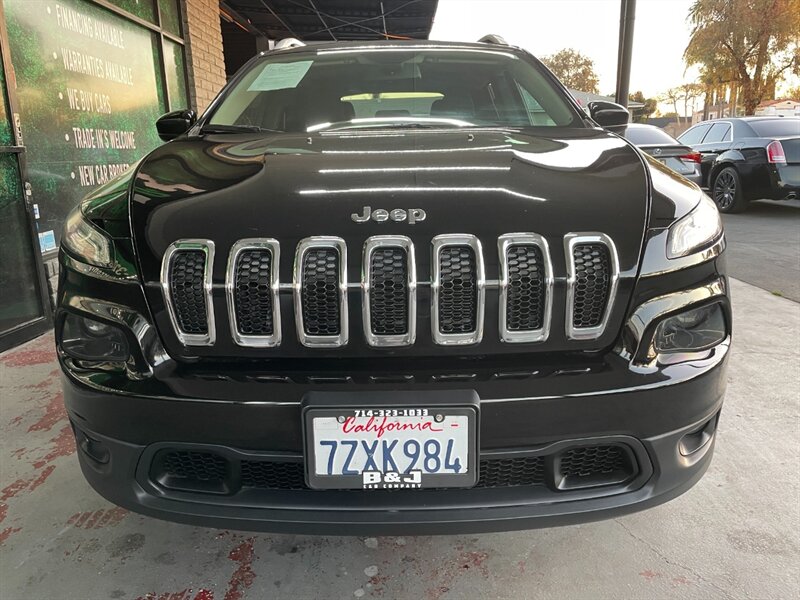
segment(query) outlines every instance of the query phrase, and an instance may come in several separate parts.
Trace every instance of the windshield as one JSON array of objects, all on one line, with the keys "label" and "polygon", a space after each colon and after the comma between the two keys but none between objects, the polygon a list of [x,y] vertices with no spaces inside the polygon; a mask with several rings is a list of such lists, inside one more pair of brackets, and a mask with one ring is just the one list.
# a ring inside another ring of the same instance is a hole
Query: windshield
[{"label": "windshield", "polygon": [[250,68],[228,93],[208,122],[209,126],[253,128],[292,132],[307,132],[340,129],[386,127],[528,127],[581,126],[579,116],[563,96],[532,63],[507,52],[442,48],[413,49],[387,47],[378,49],[335,49],[264,57]]},{"label": "windshield", "polygon": [[758,121],[751,121],[748,123],[758,136],[763,137],[800,136],[800,119],[786,118],[781,119]]}]

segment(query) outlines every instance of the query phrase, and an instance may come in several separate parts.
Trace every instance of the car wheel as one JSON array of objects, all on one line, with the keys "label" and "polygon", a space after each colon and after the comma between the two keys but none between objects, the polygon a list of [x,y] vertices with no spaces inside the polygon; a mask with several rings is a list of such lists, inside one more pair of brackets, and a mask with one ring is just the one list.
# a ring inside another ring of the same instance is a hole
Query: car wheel
[{"label": "car wheel", "polygon": [[711,186],[712,198],[722,213],[735,213],[742,212],[746,207],[746,203],[743,196],[743,192],[739,175],[735,168],[731,167],[726,167],[717,173]]}]

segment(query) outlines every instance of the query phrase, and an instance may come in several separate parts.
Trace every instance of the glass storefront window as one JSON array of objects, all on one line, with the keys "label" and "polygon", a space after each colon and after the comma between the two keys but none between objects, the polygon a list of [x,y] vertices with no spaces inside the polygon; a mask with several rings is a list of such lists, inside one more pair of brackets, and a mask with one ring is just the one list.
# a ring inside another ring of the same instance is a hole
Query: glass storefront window
[{"label": "glass storefront window", "polygon": [[164,65],[170,100],[170,110],[177,110],[189,107],[187,89],[186,85],[184,51],[182,46],[164,38]]},{"label": "glass storefront window", "polygon": [[156,23],[156,12],[154,2],[154,0],[107,0],[112,4],[142,19],[152,23]]},{"label": "glass storefront window", "polygon": [[164,31],[181,38],[181,17],[179,0],[161,0],[160,4],[161,26]]}]

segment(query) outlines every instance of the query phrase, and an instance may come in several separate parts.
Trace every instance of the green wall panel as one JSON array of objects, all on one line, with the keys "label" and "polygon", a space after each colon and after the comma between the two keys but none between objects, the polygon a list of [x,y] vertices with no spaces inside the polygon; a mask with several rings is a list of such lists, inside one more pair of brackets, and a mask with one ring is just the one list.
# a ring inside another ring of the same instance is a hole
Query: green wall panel
[{"label": "green wall panel", "polygon": [[[28,174],[41,215],[39,232],[54,231],[58,241],[65,215],[85,194],[113,177],[159,144],[154,122],[165,110],[156,49],[156,34],[87,0],[4,0],[11,58],[17,75],[17,95],[27,156]],[[116,4],[142,16],[147,9],[148,2],[114,0]]]}]

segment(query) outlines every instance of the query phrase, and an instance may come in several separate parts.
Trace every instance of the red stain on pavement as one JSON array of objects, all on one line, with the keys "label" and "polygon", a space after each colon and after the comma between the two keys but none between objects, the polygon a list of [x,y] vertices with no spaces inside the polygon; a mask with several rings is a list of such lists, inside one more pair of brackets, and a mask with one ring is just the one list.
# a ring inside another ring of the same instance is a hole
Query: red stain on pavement
[{"label": "red stain on pavement", "polygon": [[248,538],[230,552],[228,558],[239,565],[230,578],[224,598],[224,600],[241,600],[245,590],[252,586],[256,576],[251,567],[254,559],[254,551],[253,546],[255,538]]},{"label": "red stain on pavement", "polygon": [[1,490],[0,497],[0,501],[5,501],[16,496],[23,491],[33,491],[47,479],[54,469],[54,465],[47,468],[40,472],[37,476],[27,479],[19,479]]},{"label": "red stain on pavement", "polygon": [[661,577],[661,573],[652,571],[653,570],[646,570],[641,572],[638,574],[647,580],[651,581],[656,578]]},{"label": "red stain on pavement", "polygon": [[62,392],[56,392],[50,399],[45,407],[45,412],[37,421],[28,428],[28,432],[41,431],[49,431],[59,422],[67,418]]},{"label": "red stain on pavement", "polygon": [[10,421],[10,425],[14,426],[18,425],[22,422],[23,418],[22,414],[15,417]]},{"label": "red stain on pavement", "polygon": [[18,528],[10,528],[10,527],[0,531],[0,546],[4,544],[7,539],[13,534],[21,530]]},{"label": "red stain on pavement", "polygon": [[673,577],[672,580],[673,586],[682,585],[691,585],[692,582],[683,576]]},{"label": "red stain on pavement", "polygon": [[27,452],[26,448],[20,448],[13,451],[12,451],[11,455],[19,460]]},{"label": "red stain on pavement", "polygon": [[22,367],[48,363],[56,361],[55,349],[51,347],[52,341],[47,337],[48,344],[48,348],[22,350],[18,350],[8,353],[6,356],[0,357],[0,363],[9,367]]},{"label": "red stain on pavement", "polygon": [[97,529],[118,524],[128,513],[128,510],[118,507],[107,509],[101,509],[93,511],[77,513],[71,516],[67,523],[77,528],[86,529]]},{"label": "red stain on pavement", "polygon": [[136,600],[213,600],[213,593],[206,589],[202,589],[192,598],[193,589],[188,588],[178,592],[168,592],[160,594],[150,593],[138,597]]},{"label": "red stain on pavement", "polygon": [[0,523],[4,520],[7,515],[8,508],[8,504],[3,503],[1,504],[0,505]]},{"label": "red stain on pavement", "polygon": [[58,383],[57,377],[60,371],[56,369],[50,372],[47,377],[36,383],[24,386],[27,389],[40,390],[48,388],[54,386]]},{"label": "red stain on pavement", "polygon": [[54,447],[51,451],[39,460],[33,463],[34,468],[39,469],[46,465],[57,458],[72,455],[76,450],[75,442],[70,425],[65,425],[60,431],[58,436],[49,440]]}]

